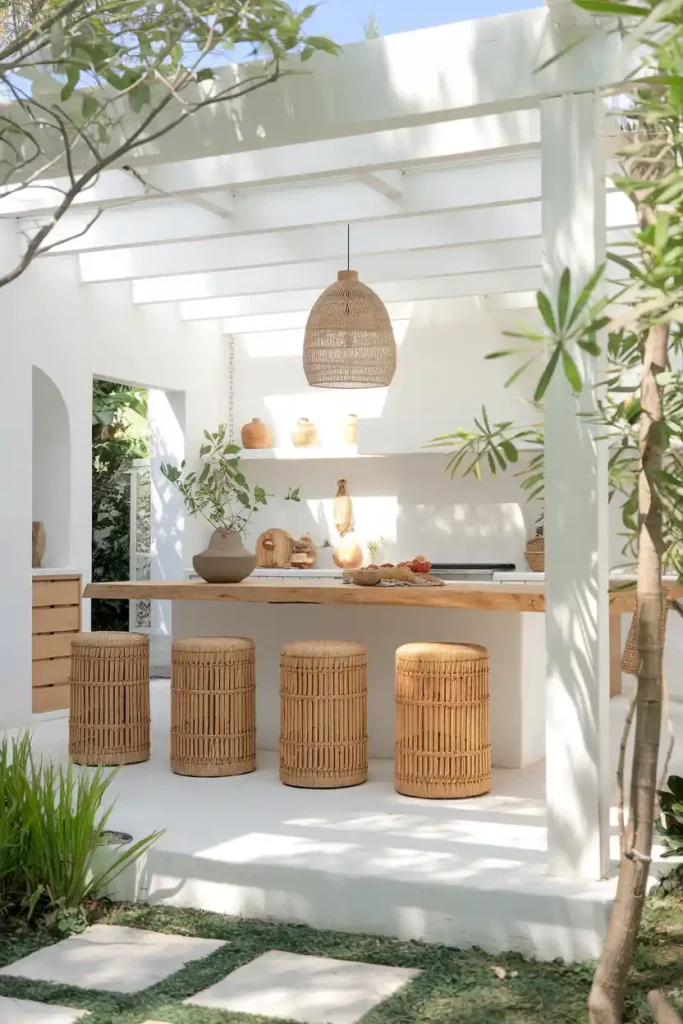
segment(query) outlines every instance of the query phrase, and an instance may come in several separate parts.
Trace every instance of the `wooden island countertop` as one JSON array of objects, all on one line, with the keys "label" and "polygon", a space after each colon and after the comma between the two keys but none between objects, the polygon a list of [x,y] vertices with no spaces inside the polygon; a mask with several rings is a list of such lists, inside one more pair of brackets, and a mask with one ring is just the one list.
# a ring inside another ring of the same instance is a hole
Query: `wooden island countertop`
[{"label": "wooden island countertop", "polygon": [[[129,600],[212,601],[282,604],[311,604],[318,605],[420,607],[520,612],[545,612],[544,582],[505,583],[492,581],[471,581],[449,582],[442,587],[368,587],[346,584],[337,579],[276,579],[250,578],[238,584],[210,584],[199,581],[157,582],[142,581],[87,584],[84,593],[85,598]],[[609,595],[611,615],[631,613],[635,608],[635,588],[634,584],[614,583]],[[674,599],[683,596],[683,587],[672,583],[667,585],[669,596]]]}]

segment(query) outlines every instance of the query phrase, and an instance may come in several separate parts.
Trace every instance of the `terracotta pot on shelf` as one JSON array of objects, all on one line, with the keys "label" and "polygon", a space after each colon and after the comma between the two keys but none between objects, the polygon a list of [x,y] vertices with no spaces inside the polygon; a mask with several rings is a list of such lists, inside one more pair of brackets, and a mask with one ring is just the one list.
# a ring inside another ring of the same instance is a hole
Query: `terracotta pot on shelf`
[{"label": "terracotta pot on shelf", "polygon": [[358,416],[354,413],[350,413],[347,417],[345,422],[343,436],[344,444],[348,446],[357,446],[358,442]]},{"label": "terracotta pot on shelf", "polygon": [[244,425],[241,430],[241,434],[242,446],[246,449],[266,449],[272,446],[270,427],[259,418],[253,418],[250,422]]},{"label": "terracotta pot on shelf", "polygon": [[197,574],[208,583],[238,583],[250,575],[256,567],[256,556],[245,549],[241,534],[233,530],[216,530],[212,536],[207,548],[193,558],[193,566]]},{"label": "terracotta pot on shelf", "polygon": [[318,445],[318,431],[316,426],[308,418],[298,418],[297,425],[292,434],[292,442],[295,447],[310,447]]}]

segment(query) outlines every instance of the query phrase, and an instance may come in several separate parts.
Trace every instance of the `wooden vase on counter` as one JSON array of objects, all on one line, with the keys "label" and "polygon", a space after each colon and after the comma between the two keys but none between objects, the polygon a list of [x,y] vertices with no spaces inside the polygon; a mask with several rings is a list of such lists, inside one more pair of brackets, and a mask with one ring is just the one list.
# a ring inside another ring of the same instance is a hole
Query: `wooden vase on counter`
[{"label": "wooden vase on counter", "polygon": [[295,447],[310,447],[317,446],[319,442],[317,427],[308,418],[298,418],[297,425],[292,434],[292,442]]},{"label": "wooden vase on counter", "polygon": [[275,528],[266,531],[259,536],[256,546],[256,555],[257,565],[262,568],[286,568],[291,565],[294,540],[288,532],[282,529]]},{"label": "wooden vase on counter", "polygon": [[335,563],[339,568],[351,570],[360,568],[363,564],[364,559],[363,552],[353,533],[348,533],[340,539],[340,541],[333,551],[333,558]]},{"label": "wooden vase on counter", "polygon": [[272,446],[271,434],[269,426],[260,419],[255,417],[248,423],[243,426],[241,430],[241,437],[243,449],[266,449]]}]

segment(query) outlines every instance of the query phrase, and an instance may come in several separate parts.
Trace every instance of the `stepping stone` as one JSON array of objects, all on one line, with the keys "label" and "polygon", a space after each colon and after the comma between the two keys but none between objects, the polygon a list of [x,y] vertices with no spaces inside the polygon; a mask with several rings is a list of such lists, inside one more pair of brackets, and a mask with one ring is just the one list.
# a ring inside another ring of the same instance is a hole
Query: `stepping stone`
[{"label": "stepping stone", "polygon": [[220,982],[184,1001],[188,1005],[291,1020],[304,1024],[354,1024],[375,1006],[400,990],[417,975],[419,971],[295,954],[272,950],[231,973]]},{"label": "stepping stone", "polygon": [[69,1008],[64,1006],[44,1004],[32,1001],[5,997],[0,996],[0,1021],[4,1024],[72,1024],[88,1015],[89,1011]]},{"label": "stepping stone", "polygon": [[38,981],[52,982],[81,988],[130,994],[155,985],[182,968],[189,962],[209,955],[225,944],[221,941],[166,934],[127,927],[97,924],[52,946],[45,947],[1,969],[0,974]]}]

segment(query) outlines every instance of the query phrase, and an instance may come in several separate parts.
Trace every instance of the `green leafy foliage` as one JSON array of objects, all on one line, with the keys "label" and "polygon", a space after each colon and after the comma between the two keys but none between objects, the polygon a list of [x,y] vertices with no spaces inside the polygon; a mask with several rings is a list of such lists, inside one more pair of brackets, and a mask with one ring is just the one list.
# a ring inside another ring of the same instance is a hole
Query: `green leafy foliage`
[{"label": "green leafy foliage", "polygon": [[18,917],[31,921],[38,917],[81,908],[84,902],[106,895],[114,879],[149,848],[161,833],[154,833],[131,845],[98,869],[93,858],[101,841],[114,805],[105,807],[107,792],[115,774],[98,768],[92,772],[34,760],[30,737],[24,734],[17,739],[1,738],[0,743],[0,916]]},{"label": "green leafy foliage", "polygon": [[[196,469],[186,471],[184,460],[179,467],[171,464],[162,465],[161,470],[166,479],[177,488],[184,500],[188,512],[193,516],[202,516],[215,529],[243,533],[247,528],[254,514],[274,496],[257,484],[252,489],[242,471],[240,457],[241,447],[228,439],[226,424],[220,424],[215,432],[204,431],[205,443],[200,447],[199,454],[200,463]],[[300,502],[300,488],[288,489],[285,500]]]},{"label": "green leafy foliage", "polygon": [[[326,37],[306,34],[306,25],[317,5],[307,5],[299,12],[284,0],[165,0],[142,2],[129,0],[5,0],[0,3],[0,87],[4,98],[0,120],[0,186],[10,186],[9,195],[33,185],[43,175],[53,179],[54,212],[30,239],[19,262],[0,279],[0,287],[21,274],[36,255],[50,249],[50,235],[77,197],[94,185],[103,169],[122,164],[127,154],[149,145],[201,111],[235,101],[297,70],[316,53],[335,55],[340,49]],[[237,57],[248,62],[248,71],[233,74],[220,72]],[[91,223],[100,215],[95,210]]]},{"label": "green leafy foliage", "polygon": [[[147,395],[145,391],[95,379],[93,387],[92,454],[92,500],[93,514],[92,579],[97,582],[110,582],[128,579],[130,574],[130,470],[134,461],[148,457],[149,449],[144,427],[147,415]],[[129,623],[128,601],[96,601],[92,608],[92,629],[126,631]]]},{"label": "green leafy foliage", "polygon": [[659,793],[661,816],[657,826],[657,831],[663,839],[666,850],[664,857],[683,857],[683,777],[677,776],[671,776],[667,783],[667,789]]}]

